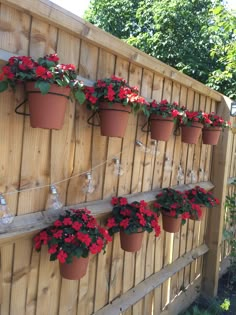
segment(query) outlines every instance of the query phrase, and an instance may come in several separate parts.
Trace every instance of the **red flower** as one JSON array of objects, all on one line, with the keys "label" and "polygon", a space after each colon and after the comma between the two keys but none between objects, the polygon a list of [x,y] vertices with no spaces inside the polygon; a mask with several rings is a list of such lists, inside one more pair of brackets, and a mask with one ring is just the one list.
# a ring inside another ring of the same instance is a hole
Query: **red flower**
[{"label": "red flower", "polygon": [[48,249],[48,253],[52,254],[56,253],[58,246],[59,245],[55,244],[53,245]]},{"label": "red flower", "polygon": [[170,214],[171,217],[175,217],[176,215],[176,211],[174,210],[170,210],[169,214]]},{"label": "red flower", "polygon": [[54,237],[58,239],[62,237],[63,233],[63,231],[61,230],[59,230],[53,234],[53,238]]},{"label": "red flower", "polygon": [[125,219],[120,222],[120,226],[124,228],[125,230],[129,225],[129,219],[127,218]]},{"label": "red flower", "polygon": [[115,221],[115,218],[108,218],[107,224],[106,224],[108,228],[111,228],[117,225]]},{"label": "red flower", "polygon": [[74,223],[73,221],[72,227],[74,230],[79,231],[81,229],[82,225],[82,224],[76,221]]},{"label": "red flower", "polygon": [[56,220],[53,225],[57,227],[58,227],[62,226],[62,222],[60,220]]},{"label": "red flower", "polygon": [[58,58],[57,54],[51,54],[45,58],[50,61],[57,62],[59,61],[59,56]]},{"label": "red flower", "polygon": [[184,212],[182,215],[182,220],[185,220],[190,218],[190,214],[188,212]]},{"label": "red flower", "polygon": [[80,233],[82,232],[77,232],[77,239],[79,240],[87,246],[88,246],[90,245],[92,240],[91,239],[89,235],[88,234]]},{"label": "red flower", "polygon": [[119,198],[119,202],[121,206],[123,206],[127,205],[128,202],[126,198]]},{"label": "red flower", "polygon": [[73,222],[72,222],[71,218],[64,218],[63,223],[65,225],[72,225]]},{"label": "red flower", "polygon": [[113,86],[114,85],[110,84],[107,89],[108,89],[107,95],[106,98],[108,98],[109,101],[113,101],[115,97],[115,91],[113,90]]},{"label": "red flower", "polygon": [[66,243],[71,243],[75,238],[75,236],[74,235],[70,235],[64,239]]},{"label": "red flower", "polygon": [[68,257],[67,253],[62,250],[60,250],[57,256],[57,258],[61,263],[65,263],[67,257]]},{"label": "red flower", "polygon": [[47,69],[46,68],[42,66],[38,66],[36,69],[36,74],[38,77],[42,77],[43,76],[47,73]]},{"label": "red flower", "polygon": [[117,205],[119,201],[119,199],[115,197],[112,197],[111,204],[113,205]]}]

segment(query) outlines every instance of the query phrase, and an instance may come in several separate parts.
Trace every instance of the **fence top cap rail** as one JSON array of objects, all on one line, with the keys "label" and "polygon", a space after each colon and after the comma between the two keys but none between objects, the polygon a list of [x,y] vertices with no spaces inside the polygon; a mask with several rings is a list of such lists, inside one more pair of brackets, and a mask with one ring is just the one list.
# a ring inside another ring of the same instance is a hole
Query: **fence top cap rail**
[{"label": "fence top cap rail", "polygon": [[158,73],[200,93],[210,97],[219,102],[220,102],[222,97],[221,94],[213,90],[199,82],[156,59],[137,49],[125,43],[119,39],[84,20],[78,16],[47,0],[36,0],[32,1],[26,0],[1,0],[2,3],[11,6],[28,14],[30,14],[53,24],[59,28],[71,33],[84,39],[97,46],[105,49],[112,53],[120,56],[134,63],[142,66]]}]

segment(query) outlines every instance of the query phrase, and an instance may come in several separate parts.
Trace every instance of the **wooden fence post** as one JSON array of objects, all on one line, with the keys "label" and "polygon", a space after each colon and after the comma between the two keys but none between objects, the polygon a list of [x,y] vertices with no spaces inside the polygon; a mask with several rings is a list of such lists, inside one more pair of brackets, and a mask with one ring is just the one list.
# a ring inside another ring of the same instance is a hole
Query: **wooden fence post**
[{"label": "wooden fence post", "polygon": [[[232,132],[230,131],[224,130],[217,146],[214,147],[213,152],[212,161],[211,180],[215,187],[213,191],[214,196],[220,199],[220,203],[219,206],[213,209],[209,209],[209,213],[207,227],[205,242],[209,248],[209,252],[206,254],[205,259],[203,273],[203,294],[207,296],[213,296],[217,295],[220,264],[220,259],[222,239],[224,216],[224,205],[227,189],[227,183],[229,166],[231,154],[232,142]],[[230,120],[230,112],[231,100],[228,98],[222,95],[222,101],[217,107],[217,114],[221,116],[226,120]]]}]

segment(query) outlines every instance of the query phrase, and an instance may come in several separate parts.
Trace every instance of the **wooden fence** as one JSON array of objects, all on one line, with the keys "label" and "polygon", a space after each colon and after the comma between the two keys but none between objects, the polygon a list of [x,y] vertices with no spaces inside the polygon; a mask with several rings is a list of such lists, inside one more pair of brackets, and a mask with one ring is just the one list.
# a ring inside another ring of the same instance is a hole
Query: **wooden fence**
[{"label": "wooden fence", "polygon": [[[153,142],[149,134],[140,131],[146,119],[141,114],[137,117],[130,115],[128,128],[124,139],[102,137],[98,128],[86,124],[90,114],[85,107],[71,102],[67,108],[64,128],[58,132],[31,128],[28,117],[16,115],[14,109],[24,98],[24,91],[20,86],[15,93],[8,91],[0,94],[0,128],[1,140],[0,191],[4,193],[10,208],[17,216],[10,227],[0,227],[1,262],[0,303],[1,315],[39,315],[43,314],[78,315],[94,314],[157,315],[176,314],[190,304],[202,291],[213,296],[217,289],[223,220],[223,205],[230,162],[235,158],[231,154],[232,142],[235,150],[235,138],[226,130],[222,135],[219,144],[214,148],[199,142],[196,146],[182,143],[180,137],[173,135],[168,142]],[[130,84],[139,86],[142,96],[158,100],[165,99],[187,105],[188,109],[215,111],[229,119],[230,100],[170,67],[128,45],[46,0],[0,0],[0,57],[2,65],[12,55],[28,55],[36,57],[57,51],[62,63],[73,63],[78,67],[80,76],[92,80],[114,74],[127,79]],[[153,200],[159,188],[178,185],[177,175],[180,165],[184,172],[184,182],[180,189],[194,187],[197,183],[208,189],[214,188],[214,193],[223,201],[219,207],[206,213],[205,218],[199,222],[190,220],[181,229],[180,233],[172,234],[162,232],[159,238],[155,239],[153,234],[145,235],[142,248],[136,255],[121,251],[117,235],[109,246],[105,255],[101,254],[90,259],[89,270],[80,282],[60,279],[57,262],[50,262],[46,249],[37,254],[32,247],[32,236],[40,229],[48,225],[53,216],[46,218],[43,212],[48,194],[48,185],[69,178],[57,186],[65,206],[86,204],[102,223],[111,209],[109,201],[113,195],[127,195],[129,200]],[[85,177],[78,175],[91,169],[97,187],[94,193],[86,195],[81,190]],[[119,158],[124,168],[124,175],[119,177],[113,175],[114,158]],[[135,140],[141,141],[148,150],[141,150]],[[236,174],[234,165],[231,174]]]}]

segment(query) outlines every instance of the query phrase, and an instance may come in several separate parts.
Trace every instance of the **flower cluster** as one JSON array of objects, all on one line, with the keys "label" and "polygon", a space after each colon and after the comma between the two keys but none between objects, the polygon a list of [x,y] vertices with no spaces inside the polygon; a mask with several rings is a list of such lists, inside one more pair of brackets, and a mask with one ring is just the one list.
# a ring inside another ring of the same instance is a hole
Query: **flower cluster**
[{"label": "flower cluster", "polygon": [[161,100],[158,104],[156,100],[154,100],[148,105],[150,106],[146,106],[145,111],[144,110],[145,115],[149,117],[151,114],[155,114],[161,116],[165,118],[168,117],[172,117],[176,119],[179,114],[180,107],[179,106],[177,102],[170,103],[165,99],[163,100]]},{"label": "flower cluster", "polygon": [[85,96],[83,90],[83,83],[76,79],[77,76],[75,66],[72,64],[59,64],[59,57],[55,54],[51,54],[39,58],[36,62],[32,57],[22,56],[15,56],[10,58],[7,63],[2,69],[2,73],[0,73],[0,92],[5,91],[9,86],[14,89],[18,83],[28,81],[35,81],[35,87],[40,89],[41,93],[44,94],[48,93],[50,88],[51,84],[58,84],[56,85],[70,88],[76,100],[77,100],[82,104],[85,100]]},{"label": "flower cluster", "polygon": [[90,213],[90,211],[86,209],[66,210],[65,214],[59,216],[58,220],[53,223],[53,225],[43,230],[34,237],[34,246],[37,251],[41,250],[42,245],[47,245],[50,256],[50,260],[54,260],[58,259],[61,263],[71,263],[74,256],[87,258],[89,254],[97,254],[103,250],[105,252],[106,244],[112,240],[107,230],[100,226],[98,224],[95,218]]},{"label": "flower cluster", "polygon": [[208,115],[208,119],[204,122],[204,126],[207,127],[214,127],[229,128],[231,126],[231,122],[229,121],[224,120],[223,118],[219,116],[214,113],[209,113]]},{"label": "flower cluster", "polygon": [[208,208],[211,208],[219,204],[219,199],[215,198],[212,194],[212,193],[207,191],[199,186],[196,186],[195,188],[185,191],[185,193],[190,201],[195,204],[204,206]]},{"label": "flower cluster", "polygon": [[180,192],[180,191],[169,188],[164,188],[156,197],[156,202],[154,202],[153,206],[155,211],[158,212],[162,211],[166,212],[171,216],[177,218],[181,216],[183,223],[185,223],[185,220],[189,218],[192,206],[185,192]]},{"label": "flower cluster", "polygon": [[135,201],[129,204],[126,198],[120,197],[113,197],[111,203],[112,201],[113,208],[111,217],[107,220],[107,225],[110,236],[122,230],[128,234],[145,231],[149,233],[155,230],[155,236],[159,236],[160,232],[160,227],[158,223],[158,218],[157,214],[150,210],[147,203],[143,200],[139,202]]},{"label": "flower cluster", "polygon": [[136,112],[140,110],[144,105],[148,104],[144,97],[139,96],[137,87],[133,87],[129,86],[125,80],[115,76],[110,77],[112,78],[107,78],[96,81],[93,87],[85,87],[85,93],[87,104],[88,109],[98,111],[100,102],[107,102],[111,105],[116,102],[126,106],[130,105],[133,111]]},{"label": "flower cluster", "polygon": [[191,126],[194,122],[203,123],[201,124],[211,123],[210,119],[208,117],[209,114],[206,113],[200,110],[201,111],[192,111],[184,110],[179,116],[179,120],[181,125]]}]

